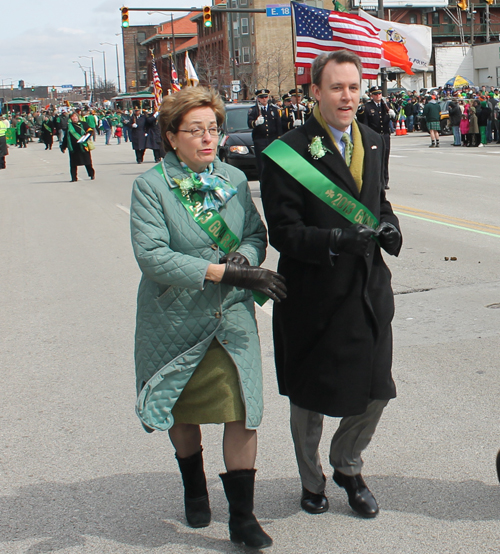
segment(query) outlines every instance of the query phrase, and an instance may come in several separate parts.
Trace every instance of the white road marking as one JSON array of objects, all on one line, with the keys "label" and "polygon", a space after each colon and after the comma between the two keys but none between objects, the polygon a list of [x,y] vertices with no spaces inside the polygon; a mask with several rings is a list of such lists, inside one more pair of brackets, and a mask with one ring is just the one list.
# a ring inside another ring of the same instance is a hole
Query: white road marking
[{"label": "white road marking", "polygon": [[435,173],[437,173],[449,175],[464,177],[481,178],[483,177],[476,175],[461,174],[448,172],[446,172],[434,170]]},{"label": "white road marking", "polygon": [[129,215],[130,215],[130,210],[126,207],[120,204],[116,204],[116,207],[123,211]]},{"label": "white road marking", "polygon": [[390,157],[399,158],[407,158],[407,156],[398,155],[390,154]]}]

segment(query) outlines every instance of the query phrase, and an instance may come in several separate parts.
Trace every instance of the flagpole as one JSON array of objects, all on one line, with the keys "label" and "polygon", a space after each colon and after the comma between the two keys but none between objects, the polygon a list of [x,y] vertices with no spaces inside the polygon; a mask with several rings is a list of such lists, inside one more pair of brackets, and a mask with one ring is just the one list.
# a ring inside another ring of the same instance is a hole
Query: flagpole
[{"label": "flagpole", "polygon": [[292,6],[292,4],[290,4],[291,14],[291,20],[292,42],[293,61],[294,73],[294,78],[295,90],[297,91],[298,87],[297,80],[297,68],[295,64],[296,58],[296,47],[295,24],[295,15],[294,10]]},{"label": "flagpole", "polygon": [[[385,97],[387,96],[387,77],[386,68],[384,67],[382,68],[381,69],[381,84],[382,96]],[[378,0],[378,18],[383,20],[384,18],[384,9],[383,0]]]}]

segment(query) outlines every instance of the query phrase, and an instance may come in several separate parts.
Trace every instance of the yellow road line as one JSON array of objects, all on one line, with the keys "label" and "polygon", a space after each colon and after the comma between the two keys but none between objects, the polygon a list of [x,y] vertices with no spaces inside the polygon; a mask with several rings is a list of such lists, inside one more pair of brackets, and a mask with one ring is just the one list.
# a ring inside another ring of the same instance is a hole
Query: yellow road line
[{"label": "yellow road line", "polygon": [[455,228],[472,231],[477,233],[500,237],[500,226],[491,225],[437,213],[401,205],[392,205],[398,215],[405,215],[417,219],[433,222]]}]

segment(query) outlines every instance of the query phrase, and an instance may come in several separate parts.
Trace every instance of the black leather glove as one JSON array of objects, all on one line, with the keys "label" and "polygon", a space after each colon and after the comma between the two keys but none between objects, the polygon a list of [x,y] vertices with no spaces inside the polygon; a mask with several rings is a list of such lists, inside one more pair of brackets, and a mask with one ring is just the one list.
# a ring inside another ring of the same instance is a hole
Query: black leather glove
[{"label": "black leather glove", "polygon": [[245,256],[238,252],[233,252],[223,256],[220,260],[219,263],[223,264],[229,262],[231,262],[248,266],[250,265],[249,262]]},{"label": "black leather glove", "polygon": [[263,268],[243,265],[228,261],[222,278],[221,283],[241,288],[263,293],[273,300],[279,302],[286,297],[286,287],[284,277],[277,273]]},{"label": "black leather glove", "polygon": [[392,224],[388,222],[382,222],[373,234],[378,238],[380,245],[385,251],[391,255],[395,255],[398,251],[401,244],[402,236],[398,229]]},{"label": "black leather glove", "polygon": [[338,254],[342,252],[357,255],[364,256],[369,245],[371,238],[375,233],[373,229],[363,224],[355,224],[350,227],[341,229],[340,228],[332,229],[330,240],[330,248],[332,252]]},{"label": "black leather glove", "polygon": [[65,153],[66,149],[61,146],[60,145],[60,149],[63,154]]}]

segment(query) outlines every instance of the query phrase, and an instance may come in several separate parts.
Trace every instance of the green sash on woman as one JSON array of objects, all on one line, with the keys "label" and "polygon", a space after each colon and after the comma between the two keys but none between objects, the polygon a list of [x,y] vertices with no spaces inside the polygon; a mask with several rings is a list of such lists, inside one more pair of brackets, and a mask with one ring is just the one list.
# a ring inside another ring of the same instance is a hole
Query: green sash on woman
[{"label": "green sash on woman", "polygon": [[[188,195],[184,195],[179,187],[171,189],[173,193],[178,199],[193,219],[225,254],[236,251],[239,247],[241,243],[240,239],[232,232],[220,214],[214,209],[203,211],[203,196],[198,192],[193,192]],[[253,291],[252,292],[255,301],[261,306],[269,299],[266,295]],[[165,178],[163,167],[163,163],[159,163],[154,168]]]}]

